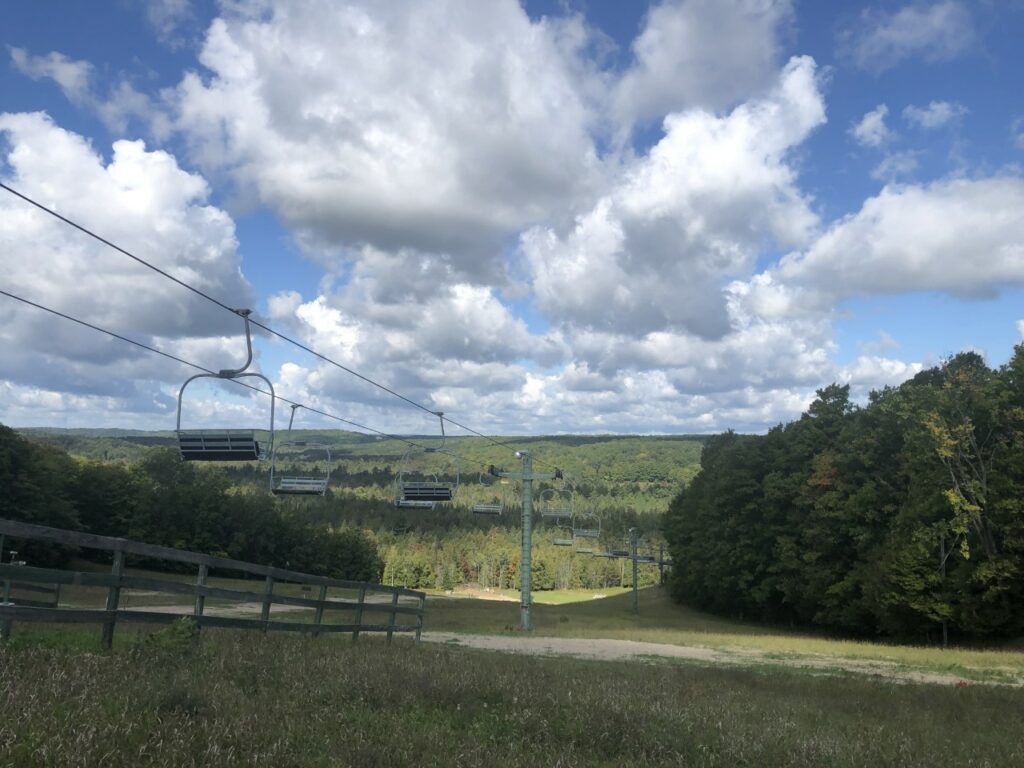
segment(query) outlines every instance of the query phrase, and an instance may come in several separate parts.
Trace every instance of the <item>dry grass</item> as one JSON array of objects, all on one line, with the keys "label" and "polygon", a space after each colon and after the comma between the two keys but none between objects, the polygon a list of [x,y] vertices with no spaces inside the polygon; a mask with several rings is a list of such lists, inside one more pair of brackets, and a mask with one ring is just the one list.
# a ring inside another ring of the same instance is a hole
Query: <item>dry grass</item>
[{"label": "dry grass", "polygon": [[18,643],[0,649],[0,766],[25,766],[335,766],[651,766],[674,765],[729,766],[1010,766],[1024,764],[1024,745],[1019,736],[1024,692],[1009,689],[903,686],[849,678],[819,678],[797,673],[527,658],[447,648],[320,638],[210,632],[197,647],[179,633],[139,646],[122,633],[119,650],[107,655],[77,650],[71,633],[66,648],[41,647],[26,629]]}]

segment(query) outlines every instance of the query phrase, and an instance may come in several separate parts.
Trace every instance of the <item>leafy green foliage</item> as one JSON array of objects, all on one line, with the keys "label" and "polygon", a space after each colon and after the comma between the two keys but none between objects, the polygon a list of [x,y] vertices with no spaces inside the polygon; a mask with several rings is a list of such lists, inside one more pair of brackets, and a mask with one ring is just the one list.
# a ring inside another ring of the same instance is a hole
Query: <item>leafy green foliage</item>
[{"label": "leafy green foliage", "polygon": [[[240,493],[223,473],[181,462],[175,451],[164,448],[150,448],[137,463],[130,465],[76,461],[57,448],[32,442],[0,425],[0,488],[0,517],[38,524],[130,539],[343,578],[378,581],[382,567],[371,539],[348,526],[332,531],[301,516],[268,494]],[[35,565],[59,564],[75,553],[69,550],[26,542],[8,542],[6,548],[17,546],[19,556]]]},{"label": "leafy green foliage", "polygon": [[964,353],[898,387],[873,393],[866,408],[852,406],[847,387],[833,385],[822,390],[803,418],[761,436],[721,435],[708,442],[698,477],[674,499],[667,515],[666,532],[676,564],[671,587],[678,599],[722,613],[782,623],[820,626],[847,632],[928,639],[942,621],[962,637],[1020,633],[1024,626],[1024,345],[1019,345],[1009,364],[991,371],[975,353]]}]

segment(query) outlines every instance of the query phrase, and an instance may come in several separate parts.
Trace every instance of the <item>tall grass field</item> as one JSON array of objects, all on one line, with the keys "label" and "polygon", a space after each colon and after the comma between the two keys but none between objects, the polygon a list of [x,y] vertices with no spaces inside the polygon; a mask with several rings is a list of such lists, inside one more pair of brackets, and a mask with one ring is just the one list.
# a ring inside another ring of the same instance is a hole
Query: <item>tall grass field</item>
[{"label": "tall grass field", "polygon": [[374,640],[209,631],[197,642],[179,628],[165,629],[145,642],[124,633],[112,653],[95,653],[75,630],[55,635],[51,627],[46,637],[30,629],[0,651],[0,765],[7,766],[404,766],[923,766],[1014,766],[1024,764],[1024,691],[1010,687],[912,685],[843,676],[813,676],[793,671],[704,668],[685,665],[603,662],[484,653],[455,647]]}]

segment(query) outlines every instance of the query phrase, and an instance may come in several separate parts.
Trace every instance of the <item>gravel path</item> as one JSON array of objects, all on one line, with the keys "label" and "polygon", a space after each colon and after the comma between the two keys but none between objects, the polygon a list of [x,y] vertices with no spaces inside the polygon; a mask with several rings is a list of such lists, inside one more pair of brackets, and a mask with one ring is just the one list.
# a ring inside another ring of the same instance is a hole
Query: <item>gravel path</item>
[{"label": "gravel path", "polygon": [[906,670],[893,663],[875,660],[862,660],[839,657],[826,658],[799,656],[783,658],[771,657],[748,650],[729,652],[694,646],[684,646],[613,639],[597,639],[479,635],[438,632],[423,632],[422,639],[427,642],[454,644],[475,649],[543,656],[565,656],[606,661],[672,659],[690,660],[710,665],[721,664],[738,666],[769,665],[830,673],[845,672],[883,678],[894,681],[948,685],[959,685],[963,679],[953,675]]}]

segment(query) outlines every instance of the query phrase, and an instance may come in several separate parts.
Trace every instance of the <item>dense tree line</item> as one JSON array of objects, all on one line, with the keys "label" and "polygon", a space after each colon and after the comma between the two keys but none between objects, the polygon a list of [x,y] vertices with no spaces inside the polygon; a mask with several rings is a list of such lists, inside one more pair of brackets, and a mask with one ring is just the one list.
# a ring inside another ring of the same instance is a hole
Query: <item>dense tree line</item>
[{"label": "dense tree line", "polygon": [[[384,580],[388,584],[447,589],[471,583],[486,588],[513,588],[519,586],[519,514],[511,509],[498,519],[471,514],[470,505],[486,496],[487,489],[469,484],[460,491],[459,502],[432,510],[399,509],[392,504],[392,476],[389,471],[372,469],[360,474],[342,474],[341,480],[364,483],[332,487],[325,498],[276,498],[267,491],[267,474],[251,465],[201,466],[181,462],[173,448],[146,447],[132,463],[75,458],[53,445],[29,440],[0,425],[0,482],[8,492],[0,497],[0,517],[130,539],[352,579]],[[631,584],[631,569],[618,562],[574,553],[571,549],[552,545],[557,531],[536,518],[532,572],[536,589],[599,588]],[[603,513],[603,539],[596,547],[620,546],[632,527],[649,539],[655,538],[660,517],[620,508]],[[54,564],[76,553],[51,547],[18,543],[19,554],[35,564]],[[657,581],[657,569],[645,565],[640,580],[643,586]],[[298,465],[284,469],[300,474],[310,468]]]},{"label": "dense tree line", "polygon": [[[487,530],[452,530],[441,536],[412,532],[396,536],[384,534],[379,538],[379,545],[385,564],[383,576],[384,583],[419,588],[453,589],[462,585],[471,585],[486,589],[517,589],[520,584],[520,529],[494,527]],[[632,585],[632,567],[630,562],[618,559],[596,558],[552,543],[554,530],[542,527],[534,532],[531,573],[533,588],[538,591],[558,589],[598,589]],[[638,573],[638,586],[658,584],[659,572],[655,565],[640,565]]]},{"label": "dense tree line", "polygon": [[[239,493],[222,472],[181,462],[176,451],[160,448],[147,450],[142,459],[131,465],[73,459],[60,449],[27,440],[0,424],[0,517],[38,524],[124,538],[349,579],[378,581],[382,568],[374,543],[355,528],[343,527],[333,532],[308,520],[267,493]],[[35,543],[18,543],[19,554],[34,564],[57,564],[75,553]]]},{"label": "dense tree line", "polygon": [[678,600],[725,614],[775,622],[815,625],[848,632],[933,640],[942,623],[961,637],[1021,634],[1024,627],[1024,347],[1019,344],[1008,364],[992,371],[976,353],[961,354],[897,387],[872,393],[864,408],[850,403],[848,386],[825,387],[799,421],[775,428],[763,436],[720,435],[707,443],[699,476],[674,499],[666,519],[666,534],[676,563],[671,587]]}]

